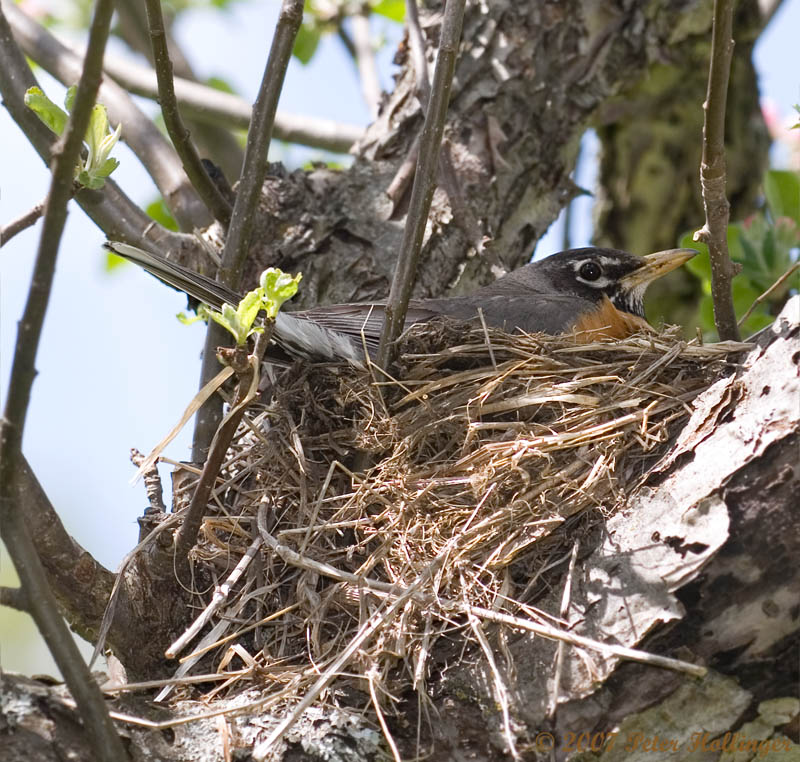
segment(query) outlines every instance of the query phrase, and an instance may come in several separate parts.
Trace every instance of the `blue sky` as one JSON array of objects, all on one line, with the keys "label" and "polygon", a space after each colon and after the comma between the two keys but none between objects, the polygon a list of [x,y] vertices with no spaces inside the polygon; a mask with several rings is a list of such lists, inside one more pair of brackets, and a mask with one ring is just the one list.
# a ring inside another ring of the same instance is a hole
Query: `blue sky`
[{"label": "blue sky", "polygon": [[[137,540],[137,519],[146,505],[143,487],[128,484],[134,472],[128,458],[131,446],[147,452],[177,420],[196,390],[198,365],[204,330],[200,325],[185,327],[172,317],[185,308],[185,299],[131,266],[108,274],[103,269],[102,234],[75,205],[71,207],[40,352],[24,444],[25,452],[69,531],[101,562],[112,569]],[[265,60],[278,3],[234,3],[230,15],[195,11],[179,25],[178,36],[201,76],[222,76],[247,98],[254,96]],[[280,106],[289,111],[366,124],[369,120],[350,61],[336,39],[327,38],[308,67],[292,62]],[[786,0],[755,49],[761,89],[787,117],[800,98],[800,74],[786,62],[795,60],[796,33],[800,26],[800,0]],[[47,170],[4,110],[0,109],[3,155],[0,179],[0,221],[9,221],[42,200],[48,186]],[[39,233],[37,225],[0,250],[0,381],[4,398],[16,333],[16,324],[23,307]],[[40,647],[28,617],[0,609],[0,626],[4,632],[0,660],[3,669],[55,673],[55,667]],[[115,179],[142,205],[156,196],[151,181],[131,154],[123,150]],[[590,199],[583,199],[576,215],[573,245],[586,244],[591,233]],[[166,451],[175,460],[187,459],[191,425]],[[393,49],[387,45],[379,56],[383,86],[389,88]],[[561,234],[555,225],[536,252],[558,251]],[[6,554],[0,561],[0,584],[14,584],[15,577]],[[40,82],[56,101],[62,90],[44,75]],[[593,168],[587,164],[577,182],[592,188]],[[142,102],[151,114],[155,111],[151,103]],[[168,467],[161,470],[168,484]],[[272,158],[283,158],[279,148]],[[380,21],[374,32],[382,33]]]}]

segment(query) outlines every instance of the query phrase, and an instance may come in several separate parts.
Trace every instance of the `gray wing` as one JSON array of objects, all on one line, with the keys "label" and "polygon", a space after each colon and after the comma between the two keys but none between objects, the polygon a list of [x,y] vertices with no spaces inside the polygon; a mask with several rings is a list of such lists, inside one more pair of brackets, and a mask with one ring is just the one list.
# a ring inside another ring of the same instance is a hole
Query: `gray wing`
[{"label": "gray wing", "polygon": [[595,310],[597,306],[590,301],[573,295],[563,295],[531,291],[523,295],[500,294],[458,297],[447,299],[432,299],[421,302],[426,308],[439,314],[466,321],[477,320],[479,306],[487,326],[497,327],[508,332],[522,331],[528,333],[540,332],[553,335],[571,330],[579,314]]}]

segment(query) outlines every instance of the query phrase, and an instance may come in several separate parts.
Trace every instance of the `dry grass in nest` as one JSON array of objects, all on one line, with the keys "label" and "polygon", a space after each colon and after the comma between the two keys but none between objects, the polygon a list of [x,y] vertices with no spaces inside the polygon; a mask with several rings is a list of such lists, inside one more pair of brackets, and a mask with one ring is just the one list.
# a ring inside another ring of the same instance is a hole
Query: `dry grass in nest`
[{"label": "dry grass in nest", "polygon": [[[519,603],[528,580],[543,564],[542,543],[570,517],[590,509],[609,515],[624,503],[625,495],[666,447],[689,415],[689,402],[723,372],[729,355],[744,345],[688,345],[673,334],[580,345],[568,337],[514,336],[478,330],[446,338],[453,347],[442,352],[428,351],[431,330],[407,337],[399,365],[403,380],[381,380],[341,366],[308,365],[279,380],[273,404],[240,429],[204,523],[193,558],[197,577],[230,584],[231,592],[218,596],[205,614],[205,635],[182,671],[201,660],[228,675],[225,686],[254,678],[269,704],[295,706],[295,716],[335,680],[356,682],[375,705],[378,719],[404,687],[424,685],[431,648],[443,632],[472,641],[488,652],[475,622],[505,615],[532,618],[532,609]],[[352,473],[361,467],[356,452],[366,453],[371,465],[361,477]]]}]

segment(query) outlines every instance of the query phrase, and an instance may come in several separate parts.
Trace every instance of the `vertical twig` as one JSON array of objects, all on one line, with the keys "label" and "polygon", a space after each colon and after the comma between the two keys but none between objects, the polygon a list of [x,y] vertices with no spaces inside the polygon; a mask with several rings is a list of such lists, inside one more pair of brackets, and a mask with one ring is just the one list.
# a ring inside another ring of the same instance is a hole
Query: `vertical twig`
[{"label": "vertical twig", "polygon": [[360,78],[362,93],[369,110],[370,114],[373,119],[377,118],[380,101],[381,91],[370,34],[368,13],[369,7],[358,11],[352,18],[354,54]]},{"label": "vertical twig", "polygon": [[[257,206],[267,169],[269,147],[279,98],[296,36],[302,21],[304,4],[303,0],[283,0],[268,59],[252,115],[247,141],[244,163],[218,276],[220,281],[234,290],[239,289],[244,263],[249,249]],[[194,433],[192,455],[194,461],[200,462],[204,460],[211,441],[222,417],[222,401],[215,395],[198,411]],[[224,329],[210,321],[206,337],[201,374],[200,389],[217,373],[216,347],[225,344],[228,339]]]},{"label": "vertical twig", "polygon": [[180,158],[184,169],[190,181],[212,215],[224,225],[229,223],[231,215],[231,206],[209,176],[202,164],[196,148],[191,140],[189,132],[182,120],[174,90],[173,69],[167,45],[167,37],[161,10],[161,0],[145,0],[149,30],[157,79],[160,105],[166,128],[174,147]]},{"label": "vertical twig", "polygon": [[446,6],[442,23],[441,38],[431,92],[420,141],[420,150],[402,244],[385,313],[385,319],[376,361],[379,367],[386,368],[390,361],[394,342],[401,333],[413,284],[434,188],[434,181],[460,37],[465,5],[465,0],[449,0]]},{"label": "vertical twig", "polygon": [[36,374],[35,362],[52,286],[58,249],[67,214],[66,208],[73,191],[73,177],[100,83],[103,54],[113,12],[113,0],[98,0],[91,25],[86,57],[73,108],[62,141],[56,144],[52,166],[52,179],[30,289],[18,332],[3,419],[0,423],[0,532],[22,582],[32,615],[69,687],[79,708],[97,759],[111,762],[128,758],[107,711],[101,694],[66,627],[15,498],[17,477],[21,470],[21,446],[33,382]]},{"label": "vertical twig", "polygon": [[737,270],[730,258],[727,246],[727,229],[729,218],[729,204],[725,194],[726,184],[726,166],[724,138],[727,93],[734,42],[732,38],[732,20],[734,0],[715,0],[707,97],[704,106],[703,141],[700,178],[706,218],[704,226],[694,234],[693,239],[708,244],[711,266],[711,285],[715,322],[720,340],[739,340],[740,336],[736,321],[732,295],[732,280]]},{"label": "vertical twig", "polygon": [[[476,252],[480,253],[484,252],[482,237],[479,224],[460,187],[452,156],[449,142],[444,139],[439,159],[439,182],[447,195],[455,221],[463,230]],[[424,110],[430,99],[430,84],[424,42],[416,0],[406,0],[406,8],[409,42],[416,77],[417,93]],[[416,155],[414,155],[412,161],[416,161]]]}]

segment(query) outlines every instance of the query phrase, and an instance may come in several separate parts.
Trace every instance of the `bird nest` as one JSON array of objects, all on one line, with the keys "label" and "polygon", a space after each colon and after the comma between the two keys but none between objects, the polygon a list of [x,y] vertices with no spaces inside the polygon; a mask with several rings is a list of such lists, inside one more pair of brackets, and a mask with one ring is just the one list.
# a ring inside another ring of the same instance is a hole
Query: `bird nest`
[{"label": "bird nest", "polygon": [[[689,417],[691,401],[725,371],[740,344],[699,345],[681,340],[675,333],[635,336],[623,341],[578,344],[571,337],[511,336],[492,331],[454,329],[443,324],[411,331],[405,338],[392,377],[338,365],[305,365],[291,369],[273,385],[268,406],[249,413],[230,450],[192,555],[194,577],[207,612],[181,673],[217,674],[216,692],[258,684],[262,705],[296,718],[312,701],[331,696],[363,696],[380,722],[404,690],[423,688],[442,636],[456,655],[469,648],[491,660],[491,646],[483,633],[499,622],[511,626],[536,619],[530,604],[549,564],[571,546],[574,536],[618,510]],[[555,619],[539,619],[545,635]]]}]

